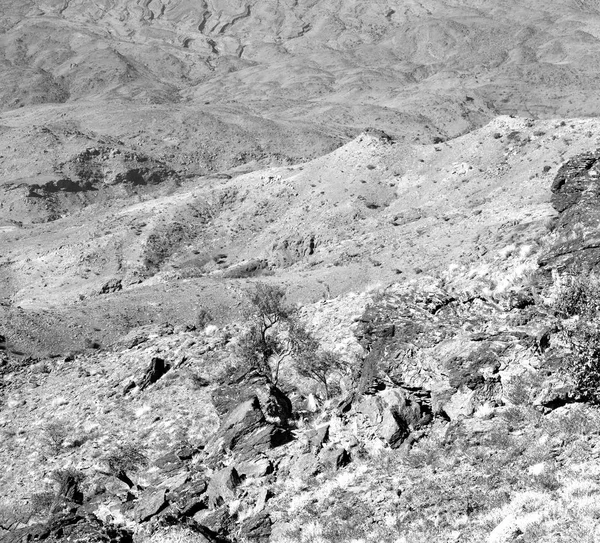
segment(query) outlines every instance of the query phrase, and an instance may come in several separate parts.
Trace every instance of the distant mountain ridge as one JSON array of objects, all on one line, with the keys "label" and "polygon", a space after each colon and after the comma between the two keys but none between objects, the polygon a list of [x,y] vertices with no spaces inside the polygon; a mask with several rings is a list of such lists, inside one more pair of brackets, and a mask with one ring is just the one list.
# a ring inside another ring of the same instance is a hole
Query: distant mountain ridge
[{"label": "distant mountain ridge", "polygon": [[62,1],[2,2],[3,21],[0,37],[0,74],[4,82],[0,96],[0,106],[6,110],[35,104],[124,98],[139,103],[241,103],[260,115],[354,125],[368,110],[373,122],[391,123],[397,113],[426,116],[423,120],[453,134],[483,123],[498,112],[544,116],[593,116],[600,110],[596,93],[600,60],[600,17],[595,2],[488,2],[477,1],[371,2],[353,0],[293,2],[255,1],[108,1],[102,2]]}]

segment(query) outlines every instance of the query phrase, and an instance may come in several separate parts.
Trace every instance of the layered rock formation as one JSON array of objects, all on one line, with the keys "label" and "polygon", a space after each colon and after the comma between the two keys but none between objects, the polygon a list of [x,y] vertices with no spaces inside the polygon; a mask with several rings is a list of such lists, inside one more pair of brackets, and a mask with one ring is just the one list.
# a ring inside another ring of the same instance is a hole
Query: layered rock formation
[{"label": "layered rock formation", "polygon": [[552,224],[553,232],[546,251],[540,262],[544,265],[560,269],[575,267],[584,272],[596,271],[600,262],[600,211],[598,205],[600,201],[600,152],[596,151],[576,156],[560,167],[552,186],[552,204],[559,214]]}]

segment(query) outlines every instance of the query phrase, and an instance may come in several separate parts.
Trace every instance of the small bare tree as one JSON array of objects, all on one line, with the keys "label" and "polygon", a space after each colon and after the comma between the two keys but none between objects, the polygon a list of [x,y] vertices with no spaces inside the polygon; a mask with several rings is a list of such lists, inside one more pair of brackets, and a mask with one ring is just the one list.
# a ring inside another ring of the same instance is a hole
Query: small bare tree
[{"label": "small bare tree", "polygon": [[245,312],[249,323],[249,328],[240,341],[237,352],[242,359],[268,378],[273,384],[277,385],[282,362],[289,357],[294,357],[296,370],[301,375],[315,380],[324,386],[326,398],[330,396],[332,375],[343,368],[343,364],[335,354],[320,348],[318,340],[299,322],[295,310],[285,303],[285,292],[282,288],[261,283],[257,283],[247,296],[248,305]]},{"label": "small bare tree", "polygon": [[295,369],[301,376],[312,379],[320,383],[324,389],[326,399],[329,399],[331,391],[331,379],[334,374],[343,370],[344,364],[338,356],[330,351],[323,349],[317,339],[300,324],[294,321],[290,331],[290,338],[293,344],[295,359]]},{"label": "small bare tree", "polygon": [[62,451],[65,443],[69,434],[69,429],[67,423],[61,420],[56,419],[44,425],[43,430],[42,441],[52,455],[59,455]]},{"label": "small bare tree", "polygon": [[297,372],[304,377],[310,378],[322,384],[325,392],[325,398],[329,400],[331,392],[331,379],[334,374],[341,371],[344,366],[339,357],[330,351],[320,349],[312,353],[300,354],[295,366]]},{"label": "small bare tree", "polygon": [[130,488],[135,485],[128,475],[148,465],[148,459],[141,446],[131,443],[119,444],[110,454],[104,458],[110,473],[118,479],[126,483]]},{"label": "small bare tree", "polygon": [[279,371],[282,361],[293,352],[293,347],[285,333],[289,329],[293,311],[284,303],[285,291],[279,287],[258,282],[253,289],[247,295],[247,308],[245,312],[249,325],[247,332],[241,338],[238,349],[238,353],[242,359],[266,376],[276,385],[279,378]]}]

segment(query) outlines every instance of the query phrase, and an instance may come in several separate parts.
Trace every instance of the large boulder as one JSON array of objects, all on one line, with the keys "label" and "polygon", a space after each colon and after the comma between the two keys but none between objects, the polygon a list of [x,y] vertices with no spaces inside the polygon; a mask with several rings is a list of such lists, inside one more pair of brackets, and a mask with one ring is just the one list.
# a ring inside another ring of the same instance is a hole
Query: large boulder
[{"label": "large boulder", "polygon": [[223,445],[226,449],[234,449],[236,446],[244,437],[265,426],[266,420],[262,411],[258,398],[254,396],[240,404],[231,411],[224,420],[221,425],[218,436],[222,439]]},{"label": "large boulder", "polygon": [[203,479],[194,481],[190,481],[183,484],[167,494],[167,498],[174,510],[178,512],[180,516],[192,516],[199,511],[208,507],[208,497],[206,493],[209,484]]},{"label": "large boulder", "polygon": [[272,522],[269,515],[264,513],[245,519],[241,524],[239,533],[242,540],[254,543],[268,543],[270,540],[272,526]]},{"label": "large boulder", "polygon": [[292,415],[292,404],[288,397],[265,376],[256,370],[249,370],[244,368],[234,372],[226,378],[223,384],[215,389],[212,394],[212,401],[220,417],[224,418],[240,404],[252,398],[258,398],[260,407],[267,420],[275,424],[285,426]]},{"label": "large boulder", "polygon": [[237,487],[241,484],[242,480],[235,468],[230,466],[215,473],[210,480],[207,490],[208,504],[212,510],[235,499]]},{"label": "large boulder", "polygon": [[366,395],[359,399],[354,406],[355,413],[362,414],[373,425],[381,423],[382,419],[382,401],[378,396],[372,395]]},{"label": "large boulder", "polygon": [[219,430],[207,446],[207,452],[214,456],[223,450],[230,450],[235,452],[238,459],[242,461],[254,460],[259,455],[288,441],[290,437],[288,430],[278,425],[267,422],[260,405],[258,398],[254,396],[235,407],[224,419]]},{"label": "large boulder", "polygon": [[153,462],[154,466],[158,467],[163,473],[167,473],[179,471],[183,465],[182,461],[175,451],[172,451],[158,458]]},{"label": "large boulder", "polygon": [[291,439],[291,435],[288,431],[273,424],[267,424],[261,428],[245,436],[236,446],[234,450],[239,461],[249,461],[254,460],[259,456],[269,450],[287,443]]},{"label": "large boulder", "polygon": [[252,477],[258,478],[263,477],[273,472],[273,464],[267,457],[260,457],[255,459],[243,462],[236,463],[236,468],[239,474],[245,478]]},{"label": "large boulder", "polygon": [[134,517],[137,522],[145,522],[160,512],[167,504],[165,497],[166,493],[165,488],[149,488],[142,493],[138,499],[134,511]]},{"label": "large boulder", "polygon": [[330,445],[321,451],[318,456],[319,462],[326,468],[337,470],[345,466],[351,462],[351,455],[345,448],[335,445]]},{"label": "large boulder", "polygon": [[216,540],[222,543],[228,542],[230,540],[227,536],[236,529],[235,516],[230,515],[229,509],[226,505],[215,509],[209,509],[200,511],[194,515],[193,520],[199,525],[203,527],[211,533],[217,535]]},{"label": "large boulder", "polygon": [[410,431],[407,423],[400,415],[397,410],[387,409],[383,416],[383,420],[379,428],[379,435],[389,444],[391,448],[397,448],[404,442],[409,435]]},{"label": "large boulder", "polygon": [[313,453],[304,453],[289,459],[288,471],[290,478],[299,478],[305,480],[319,473],[321,467],[317,458]]},{"label": "large boulder", "polygon": [[330,424],[324,424],[308,432],[307,435],[310,450],[314,453],[318,454],[329,440],[329,436]]},{"label": "large boulder", "polygon": [[441,408],[450,420],[454,421],[462,418],[471,416],[474,413],[476,406],[475,402],[476,392],[464,386],[449,397],[448,401],[444,402]]},{"label": "large boulder", "polygon": [[429,423],[431,419],[431,408],[422,404],[418,398],[407,390],[400,387],[387,387],[374,394],[364,395],[353,404],[353,409],[355,413],[362,416],[362,424],[371,429],[392,448],[397,448],[404,442],[412,431],[416,430]]}]

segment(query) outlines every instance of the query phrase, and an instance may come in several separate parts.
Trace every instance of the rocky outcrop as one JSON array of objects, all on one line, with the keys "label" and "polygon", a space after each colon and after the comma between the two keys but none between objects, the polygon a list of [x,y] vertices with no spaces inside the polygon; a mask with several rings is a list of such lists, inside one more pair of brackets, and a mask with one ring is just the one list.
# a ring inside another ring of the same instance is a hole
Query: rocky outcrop
[{"label": "rocky outcrop", "polygon": [[254,397],[258,399],[261,410],[268,421],[285,427],[292,416],[292,404],[288,397],[264,375],[257,371],[243,368],[235,371],[225,379],[222,385],[216,388],[212,395],[213,404],[221,417],[227,416],[242,403]]},{"label": "rocky outcrop", "polygon": [[[502,300],[437,287],[417,288],[409,286],[396,286],[391,288],[375,303],[368,308],[355,327],[356,336],[367,353],[360,370],[358,397],[351,402],[353,410],[364,415],[373,425],[381,425],[386,418],[386,430],[381,434],[392,437],[398,430],[406,438],[406,431],[395,427],[394,421],[404,420],[410,433],[417,430],[438,416],[451,421],[470,416],[483,404],[499,405],[503,403],[504,386],[509,376],[505,371],[513,359],[547,351],[550,341],[540,330],[548,331],[545,312],[531,303],[511,303],[515,299],[530,299],[531,292],[507,292]],[[399,396],[394,401],[389,393]]]},{"label": "rocky outcrop", "polygon": [[239,372],[230,378],[228,382],[213,393],[213,400],[218,411],[223,416],[220,428],[207,447],[208,454],[216,457],[220,451],[229,450],[235,453],[236,457],[243,462],[255,460],[256,456],[289,441],[290,435],[287,426],[288,421],[291,416],[291,402],[284,393],[258,374],[243,372]]},{"label": "rocky outcrop", "polygon": [[24,541],[43,541],[47,543],[57,543],[67,541],[74,543],[133,543],[133,535],[131,531],[115,525],[109,522],[104,522],[96,517],[74,512],[55,516],[49,522],[25,527],[10,531],[5,534],[1,534],[3,543],[20,543]]},{"label": "rocky outcrop", "polygon": [[279,265],[284,267],[289,266],[306,258],[314,254],[319,245],[318,237],[314,234],[307,234],[303,235],[297,234],[295,236],[279,240],[273,244],[271,249],[273,254],[272,259]]},{"label": "rocky outcrop", "polygon": [[212,273],[215,275],[225,278],[238,278],[253,277],[261,274],[268,268],[268,261],[261,259],[253,259],[234,264],[223,270],[219,270]]},{"label": "rocky outcrop", "polygon": [[140,379],[138,385],[141,391],[145,389],[152,384],[156,382],[170,369],[163,359],[159,357],[153,357],[149,365]]},{"label": "rocky outcrop", "polygon": [[279,441],[283,439],[285,432],[273,424],[267,422],[256,396],[239,405],[231,412],[223,422],[219,431],[213,440],[213,446],[217,444],[224,449],[235,451],[241,457],[252,457],[257,453],[271,448],[277,445]]},{"label": "rocky outcrop", "polygon": [[597,270],[600,264],[600,150],[573,157],[559,169],[551,188],[552,194],[551,202],[559,215],[552,226],[553,230],[548,247],[540,259],[540,264],[545,267],[560,269],[574,266],[583,270]]},{"label": "rocky outcrop", "polygon": [[410,431],[408,425],[398,412],[394,410],[386,410],[379,430],[380,434],[390,446],[392,448],[396,448],[402,444],[409,435]]},{"label": "rocky outcrop", "polygon": [[123,289],[122,280],[117,278],[111,279],[103,285],[98,294],[105,294],[114,293],[119,291]]},{"label": "rocky outcrop", "polygon": [[272,522],[270,516],[267,514],[260,514],[244,520],[240,528],[240,539],[253,543],[267,543],[270,541]]},{"label": "rocky outcrop", "polygon": [[171,491],[165,496],[179,517],[191,517],[199,511],[208,507],[208,499],[206,492],[208,485],[204,479],[187,482]]},{"label": "rocky outcrop", "polygon": [[241,484],[242,480],[234,467],[230,466],[215,473],[209,482],[207,491],[209,508],[214,509],[236,498],[236,488]]},{"label": "rocky outcrop", "polygon": [[164,488],[149,488],[142,493],[138,499],[134,511],[134,515],[136,522],[145,522],[155,515],[165,507],[166,503],[165,495],[166,493]]},{"label": "rocky outcrop", "polygon": [[351,454],[344,448],[339,446],[331,445],[322,450],[318,457],[321,464],[327,469],[337,470],[349,464],[351,460]]},{"label": "rocky outcrop", "polygon": [[[62,181],[64,186],[53,185],[41,186],[40,189],[49,192],[55,192],[59,190],[97,190],[101,185],[109,185],[128,184],[133,186],[156,184],[168,179],[176,177],[176,173],[163,162],[155,160],[148,156],[140,153],[119,148],[93,147],[83,151],[58,167],[65,177]],[[71,182],[73,189],[69,188]]]},{"label": "rocky outcrop", "polygon": [[76,154],[64,162],[54,164],[51,172],[31,176],[13,185],[5,185],[3,196],[11,205],[1,211],[2,218],[28,223],[52,221],[70,214],[94,203],[102,203],[115,198],[121,199],[142,192],[156,192],[162,185],[171,186],[179,182],[180,176],[164,162],[148,155],[118,147],[90,147]]}]

